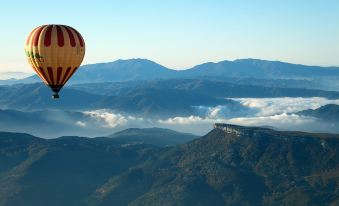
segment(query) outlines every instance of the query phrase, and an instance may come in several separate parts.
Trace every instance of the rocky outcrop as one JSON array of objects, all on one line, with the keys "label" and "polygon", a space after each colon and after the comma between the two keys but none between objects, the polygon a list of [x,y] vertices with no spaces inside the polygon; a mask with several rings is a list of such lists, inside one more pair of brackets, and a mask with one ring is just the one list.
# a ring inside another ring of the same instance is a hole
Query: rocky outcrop
[{"label": "rocky outcrop", "polygon": [[248,128],[236,125],[220,123],[216,123],[212,126],[216,129],[220,129],[224,131],[225,133],[232,134],[237,136],[248,135],[250,134],[252,130],[248,129]]}]

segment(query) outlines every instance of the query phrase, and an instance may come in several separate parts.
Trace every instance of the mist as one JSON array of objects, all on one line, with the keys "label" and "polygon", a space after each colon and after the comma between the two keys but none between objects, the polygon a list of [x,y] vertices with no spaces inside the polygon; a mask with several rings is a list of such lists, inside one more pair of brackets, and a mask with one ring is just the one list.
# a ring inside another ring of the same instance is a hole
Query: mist
[{"label": "mist", "polygon": [[118,131],[129,128],[144,128],[157,127],[166,128],[197,135],[204,135],[212,129],[214,123],[226,123],[247,126],[262,126],[274,128],[280,130],[293,130],[315,132],[339,132],[338,122],[329,122],[312,117],[297,114],[297,112],[308,109],[314,109],[329,104],[339,104],[339,99],[331,100],[324,98],[315,97],[311,98],[289,98],[232,98],[240,104],[224,105],[219,105],[212,107],[202,105],[198,106],[192,106],[195,112],[191,115],[174,116],[165,118],[157,117],[149,117],[133,114],[129,114],[118,111],[107,109],[80,111],[49,110],[32,112],[22,112],[11,110],[2,110],[2,118],[0,122],[0,130],[14,132],[23,132],[46,138],[54,138],[67,135],[93,137],[102,136],[106,136]]}]

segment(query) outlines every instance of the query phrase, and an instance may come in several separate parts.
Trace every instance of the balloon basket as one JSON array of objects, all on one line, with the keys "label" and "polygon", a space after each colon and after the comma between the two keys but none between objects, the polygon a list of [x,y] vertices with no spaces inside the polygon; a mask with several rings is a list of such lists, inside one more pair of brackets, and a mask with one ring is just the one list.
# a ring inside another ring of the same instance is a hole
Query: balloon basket
[{"label": "balloon basket", "polygon": [[56,93],[52,95],[52,99],[59,99],[59,94]]}]

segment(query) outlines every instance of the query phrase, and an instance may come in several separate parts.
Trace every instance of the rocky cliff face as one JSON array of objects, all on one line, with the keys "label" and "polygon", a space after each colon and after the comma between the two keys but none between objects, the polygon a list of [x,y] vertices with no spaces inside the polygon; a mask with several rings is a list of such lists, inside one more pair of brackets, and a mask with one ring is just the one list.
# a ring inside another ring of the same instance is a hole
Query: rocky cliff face
[{"label": "rocky cliff face", "polygon": [[256,135],[257,132],[269,132],[274,130],[266,128],[260,127],[247,127],[236,125],[229,124],[223,123],[214,123],[213,126],[214,129],[219,129],[223,131],[228,134],[232,134],[238,136],[249,136]]},{"label": "rocky cliff face", "polygon": [[247,136],[251,134],[252,133],[250,129],[236,125],[220,123],[216,123],[212,126],[216,129],[219,129],[223,131],[228,134],[233,134],[237,136],[241,136],[245,135]]}]

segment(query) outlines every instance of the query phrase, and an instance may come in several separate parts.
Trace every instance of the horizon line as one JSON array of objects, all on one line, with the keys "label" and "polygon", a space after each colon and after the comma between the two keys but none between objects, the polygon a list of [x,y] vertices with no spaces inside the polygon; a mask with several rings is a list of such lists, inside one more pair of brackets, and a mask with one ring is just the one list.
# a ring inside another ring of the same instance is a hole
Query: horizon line
[{"label": "horizon line", "polygon": [[[177,69],[165,66],[164,65],[153,60],[146,58],[136,57],[133,57],[129,58],[121,58],[104,61],[82,64],[80,67],[87,66],[87,65],[104,64],[112,63],[118,61],[142,60],[147,60],[171,70],[181,71],[191,69],[197,66],[209,63],[217,64],[223,62],[227,61],[230,62],[234,62],[244,60],[248,60],[272,62],[276,62],[288,64],[304,66],[315,67],[320,67],[329,69],[334,67],[339,69],[339,65],[317,65],[307,64],[277,60],[278,59],[272,60],[264,59],[247,57],[245,58],[239,58],[231,60],[232,59],[227,59],[216,61],[209,61],[197,64],[194,65],[188,68],[185,68]],[[0,71],[0,75],[2,73],[10,73],[8,72],[14,73],[18,72],[20,73],[24,73],[31,74],[29,73],[35,74],[35,73],[32,69],[32,72],[25,72],[21,70],[8,70],[4,71]]]}]

